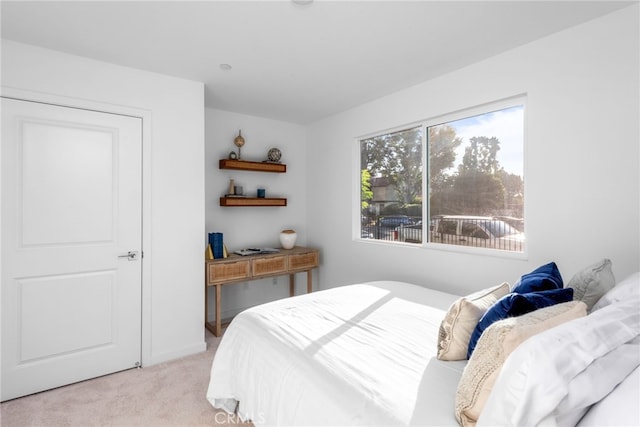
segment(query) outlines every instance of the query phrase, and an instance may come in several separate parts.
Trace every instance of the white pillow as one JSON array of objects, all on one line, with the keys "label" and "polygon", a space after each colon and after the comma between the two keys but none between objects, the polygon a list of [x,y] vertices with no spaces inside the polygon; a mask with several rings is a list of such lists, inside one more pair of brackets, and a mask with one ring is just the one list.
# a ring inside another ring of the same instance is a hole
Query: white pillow
[{"label": "white pillow", "polygon": [[640,407],[637,402],[640,402],[640,367],[638,367],[606,397],[594,405],[580,421],[577,427],[591,427],[612,426],[621,427],[636,426],[640,426]]},{"label": "white pillow", "polygon": [[[505,362],[478,421],[478,425],[523,425],[556,424],[558,419],[580,410],[580,406],[590,405],[599,400],[616,386],[612,382],[621,381],[640,364],[640,355],[633,340],[640,335],[640,297],[607,306],[585,317],[571,321],[536,335],[519,346]],[[602,367],[606,367],[606,376],[612,379],[602,378]],[[577,387],[588,382],[590,387]]]},{"label": "white pillow", "polygon": [[594,311],[606,306],[617,302],[624,301],[632,297],[640,297],[640,272],[636,272],[618,283],[613,288],[600,298],[597,303],[593,306],[592,311]]},{"label": "white pillow", "polygon": [[629,342],[622,345],[596,360],[570,382],[567,396],[560,402],[554,413],[558,426],[575,426],[594,403],[602,399],[619,384],[640,364],[640,335]]}]

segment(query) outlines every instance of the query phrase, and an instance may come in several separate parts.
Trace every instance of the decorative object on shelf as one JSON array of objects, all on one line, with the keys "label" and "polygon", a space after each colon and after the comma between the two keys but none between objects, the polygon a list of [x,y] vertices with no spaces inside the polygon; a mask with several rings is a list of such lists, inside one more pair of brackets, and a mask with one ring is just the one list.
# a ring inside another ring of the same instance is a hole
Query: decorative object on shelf
[{"label": "decorative object on shelf", "polygon": [[281,250],[274,248],[248,248],[246,249],[242,249],[234,251],[234,253],[238,255],[243,256],[262,254],[268,254],[277,253]]},{"label": "decorative object on shelf", "polygon": [[281,151],[277,148],[270,148],[268,152],[267,157],[268,161],[272,162],[276,162],[279,163],[281,158]]},{"label": "decorative object on shelf", "polygon": [[228,158],[232,160],[236,160],[238,156],[237,155],[234,151],[231,151],[229,154]]},{"label": "decorative object on shelf", "polygon": [[234,195],[243,195],[243,187],[241,186],[237,186],[237,184],[234,188]]},{"label": "decorative object on shelf", "polygon": [[227,195],[233,195],[235,194],[235,190],[234,179],[230,179],[229,184],[228,191]]},{"label": "decorative object on shelf", "polygon": [[245,142],[245,140],[243,136],[242,138],[241,131],[240,129],[239,132],[238,136],[234,139],[234,143],[238,148],[238,152],[237,159],[241,159],[241,147],[244,146]]},{"label": "decorative object on shelf", "polygon": [[265,198],[266,196],[266,190],[263,188],[258,188],[257,191],[257,197],[260,198]]},{"label": "decorative object on shelf", "polygon": [[287,249],[292,249],[295,245],[296,240],[297,238],[297,234],[295,230],[289,229],[285,229],[287,230],[282,230],[280,234],[280,241],[282,248]]},{"label": "decorative object on shelf", "polygon": [[211,245],[213,253],[213,259],[220,259],[224,257],[223,240],[223,233],[219,233],[213,232],[215,233],[209,233],[208,238],[210,246]]}]

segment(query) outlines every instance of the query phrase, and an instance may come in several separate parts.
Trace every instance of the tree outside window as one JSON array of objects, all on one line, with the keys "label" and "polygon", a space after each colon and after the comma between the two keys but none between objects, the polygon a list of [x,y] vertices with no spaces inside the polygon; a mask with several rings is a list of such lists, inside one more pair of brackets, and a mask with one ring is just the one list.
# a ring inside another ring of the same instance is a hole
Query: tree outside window
[{"label": "tree outside window", "polygon": [[[524,247],[524,163],[523,154],[524,104],[516,104],[505,108],[492,110],[460,119],[445,121],[436,124],[426,123],[406,129],[382,134],[360,140],[361,166],[361,181],[362,237],[416,243],[440,243],[482,247],[522,252]],[[470,223],[479,230],[470,237],[461,235],[462,222],[468,228]],[[446,234],[460,237],[445,240],[442,230],[445,225],[442,218],[447,218],[446,226],[449,231],[459,222],[458,229]],[[518,240],[518,244],[503,244],[507,239]],[[428,179],[423,187],[423,173],[426,167]],[[423,222],[423,212],[427,212],[429,220]]]}]

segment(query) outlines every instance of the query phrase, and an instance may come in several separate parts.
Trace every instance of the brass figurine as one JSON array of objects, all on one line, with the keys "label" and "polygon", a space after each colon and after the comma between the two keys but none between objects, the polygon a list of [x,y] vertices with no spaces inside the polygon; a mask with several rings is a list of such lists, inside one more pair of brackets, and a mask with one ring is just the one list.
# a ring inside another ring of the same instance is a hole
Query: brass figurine
[{"label": "brass figurine", "polygon": [[239,130],[239,132],[238,136],[234,139],[234,143],[238,148],[238,152],[237,159],[240,160],[241,158],[241,147],[245,144],[245,140],[242,136],[241,134],[241,130]]}]

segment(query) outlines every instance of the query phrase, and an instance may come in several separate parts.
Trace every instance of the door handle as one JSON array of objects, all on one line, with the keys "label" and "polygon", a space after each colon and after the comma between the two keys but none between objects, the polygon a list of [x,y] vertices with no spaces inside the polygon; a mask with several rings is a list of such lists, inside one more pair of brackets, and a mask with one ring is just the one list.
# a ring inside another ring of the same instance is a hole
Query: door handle
[{"label": "door handle", "polygon": [[129,251],[127,254],[119,255],[118,258],[126,258],[130,261],[136,261],[138,258],[138,252],[136,251]]}]

